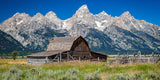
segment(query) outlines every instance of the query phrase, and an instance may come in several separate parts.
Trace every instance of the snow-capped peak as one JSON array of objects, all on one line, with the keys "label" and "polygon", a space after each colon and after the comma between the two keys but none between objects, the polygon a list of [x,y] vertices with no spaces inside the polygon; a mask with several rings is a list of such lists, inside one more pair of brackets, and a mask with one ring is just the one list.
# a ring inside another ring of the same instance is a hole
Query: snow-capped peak
[{"label": "snow-capped peak", "polygon": [[88,10],[88,9],[87,5],[85,5],[81,6],[78,10],[83,10],[81,9],[85,10],[84,9]]},{"label": "snow-capped peak", "polygon": [[32,17],[38,17],[36,18],[41,17],[42,17],[44,16],[40,13],[35,13],[37,14]]},{"label": "snow-capped peak", "polygon": [[104,15],[109,15],[104,11],[100,12],[102,13],[98,13]]},{"label": "snow-capped peak", "polygon": [[56,16],[56,14],[54,12],[50,11],[45,15],[45,17],[49,17]]},{"label": "snow-capped peak", "polygon": [[18,12],[12,16],[15,17],[20,17],[18,16],[25,17],[31,17],[29,15],[25,13],[21,13]]},{"label": "snow-capped peak", "polygon": [[129,12],[130,11],[127,11],[123,13],[120,17],[122,19],[128,20],[126,19],[132,20],[135,18],[132,16],[131,15]]},{"label": "snow-capped peak", "polygon": [[81,6],[76,12],[75,15],[78,17],[84,17],[82,16],[86,15],[90,13],[88,9],[87,5],[85,5]]},{"label": "snow-capped peak", "polygon": [[131,15],[129,11],[127,11],[123,13],[122,14],[120,17],[131,17]]},{"label": "snow-capped peak", "polygon": [[18,11],[17,13],[12,16],[15,17],[19,15],[20,13]]},{"label": "snow-capped peak", "polygon": [[37,20],[41,21],[44,17],[41,13],[38,13],[32,17],[32,20]]},{"label": "snow-capped peak", "polygon": [[44,16],[49,19],[57,18],[56,14],[53,12],[51,11],[49,12]]}]

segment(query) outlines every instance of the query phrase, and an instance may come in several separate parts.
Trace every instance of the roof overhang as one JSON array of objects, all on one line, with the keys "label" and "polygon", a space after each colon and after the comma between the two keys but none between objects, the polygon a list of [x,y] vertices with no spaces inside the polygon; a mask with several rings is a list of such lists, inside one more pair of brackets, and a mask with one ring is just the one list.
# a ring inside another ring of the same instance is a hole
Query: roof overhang
[{"label": "roof overhang", "polygon": [[33,54],[29,55],[26,56],[29,57],[46,57],[56,55],[60,53],[63,53],[68,51],[64,51],[60,50],[58,51],[46,51]]}]

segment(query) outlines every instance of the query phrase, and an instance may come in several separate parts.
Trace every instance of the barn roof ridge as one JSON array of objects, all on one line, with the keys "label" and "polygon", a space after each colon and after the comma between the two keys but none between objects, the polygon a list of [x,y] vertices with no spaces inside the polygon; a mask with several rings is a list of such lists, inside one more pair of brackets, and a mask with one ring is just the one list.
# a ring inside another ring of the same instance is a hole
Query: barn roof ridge
[{"label": "barn roof ridge", "polygon": [[47,51],[54,50],[52,51],[57,50],[62,50],[66,51],[70,50],[75,40],[78,40],[76,39],[81,38],[85,40],[82,36],[72,37],[67,37],[69,36],[65,37],[55,37],[54,40],[52,40],[49,44],[47,48]]}]

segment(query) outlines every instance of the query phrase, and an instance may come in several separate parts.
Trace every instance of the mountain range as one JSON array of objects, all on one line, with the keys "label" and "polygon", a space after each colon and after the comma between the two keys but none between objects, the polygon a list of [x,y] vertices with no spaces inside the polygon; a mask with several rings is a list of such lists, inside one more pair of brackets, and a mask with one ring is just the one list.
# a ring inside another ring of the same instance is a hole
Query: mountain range
[{"label": "mountain range", "polygon": [[160,27],[157,25],[141,20],[136,19],[127,11],[118,17],[113,17],[109,15],[104,11],[101,12],[95,15],[90,12],[87,6],[88,5],[82,5],[71,18],[64,20],[59,19],[54,12],[50,11],[45,15],[40,14],[42,13],[38,13],[32,17],[25,13],[17,13],[10,18],[6,20],[0,24],[0,30],[11,36],[26,48],[33,51],[42,51],[46,50],[47,46],[48,45],[50,41],[54,39],[54,37],[76,36],[83,36],[88,42],[92,51],[101,52],[105,54],[127,53],[131,53],[140,51],[143,53],[160,52]]}]

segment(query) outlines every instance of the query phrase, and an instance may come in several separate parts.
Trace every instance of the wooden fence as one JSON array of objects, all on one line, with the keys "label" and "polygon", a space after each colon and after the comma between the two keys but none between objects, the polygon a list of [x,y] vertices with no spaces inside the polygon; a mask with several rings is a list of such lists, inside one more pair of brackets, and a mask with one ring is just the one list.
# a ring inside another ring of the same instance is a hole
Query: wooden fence
[{"label": "wooden fence", "polygon": [[142,54],[134,55],[130,55],[130,56],[127,54],[121,55],[117,54],[119,55],[114,55],[114,57],[112,56],[113,57],[108,59],[108,64],[126,64],[141,63],[156,63],[160,62],[160,58],[159,54],[157,55],[152,55],[154,54],[150,55],[140,55]]}]

